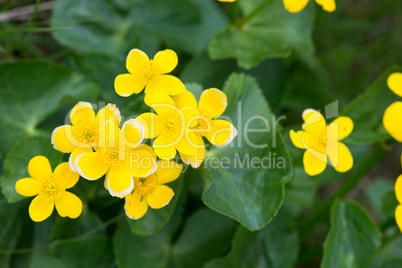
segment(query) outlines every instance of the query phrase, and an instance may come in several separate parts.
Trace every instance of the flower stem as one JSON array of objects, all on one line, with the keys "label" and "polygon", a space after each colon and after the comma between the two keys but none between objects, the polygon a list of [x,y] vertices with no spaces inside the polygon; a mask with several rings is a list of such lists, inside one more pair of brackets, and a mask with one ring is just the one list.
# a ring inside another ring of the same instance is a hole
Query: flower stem
[{"label": "flower stem", "polygon": [[241,20],[241,24],[247,23],[249,21],[256,15],[268,6],[274,2],[274,0],[266,0],[266,1],[262,3],[258,6],[250,13]]}]

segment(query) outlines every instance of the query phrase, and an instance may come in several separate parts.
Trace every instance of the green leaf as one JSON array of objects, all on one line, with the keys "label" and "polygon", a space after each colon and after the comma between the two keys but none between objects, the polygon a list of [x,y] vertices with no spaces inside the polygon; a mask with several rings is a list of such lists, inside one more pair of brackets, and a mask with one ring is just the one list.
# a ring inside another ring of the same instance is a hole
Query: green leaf
[{"label": "green leaf", "polygon": [[132,233],[140,235],[150,235],[154,233],[159,231],[169,220],[173,212],[182,189],[183,181],[182,177],[180,177],[172,183],[167,184],[173,191],[175,194],[171,201],[170,201],[168,205],[160,209],[155,209],[149,208],[146,214],[140,219],[136,220],[132,220],[126,217],[131,227]]},{"label": "green leaf", "polygon": [[222,258],[214,260],[208,263],[205,268],[236,267],[253,267],[282,268],[292,267],[297,259],[299,244],[299,240],[297,232],[295,228],[293,220],[287,212],[281,209],[277,216],[269,225],[259,232],[251,232],[244,228],[239,226],[232,244],[232,248],[229,254]]},{"label": "green leaf", "polygon": [[376,267],[380,268],[398,268],[402,267],[402,260],[391,260],[389,261],[388,261],[384,263],[379,266]]},{"label": "green leaf", "polygon": [[[232,74],[223,88],[228,98],[228,104],[224,116],[230,118],[238,131],[238,135],[231,144],[223,148],[212,146],[208,152],[203,164],[200,168],[203,175],[204,183],[203,202],[212,209],[236,220],[251,230],[262,229],[276,214],[283,200],[284,185],[291,178],[292,168],[290,159],[282,138],[277,129],[274,116],[264,98],[255,79],[243,74]],[[220,167],[218,161],[222,161],[226,162]],[[253,148],[255,144],[265,148]],[[258,131],[249,131],[257,128]]]},{"label": "green leaf", "polygon": [[[386,108],[396,101],[402,101],[402,99],[390,90],[387,85],[387,79],[390,74],[394,72],[402,72],[402,67],[392,67],[384,72],[384,74],[372,85],[366,89],[365,93],[356,98],[342,113],[342,114],[350,117],[354,123],[354,129],[350,136],[345,139],[345,142],[361,144],[370,144],[385,140],[390,138],[390,136],[385,129],[382,122],[383,116]],[[375,112],[373,112],[373,107],[375,107]]]},{"label": "green leaf", "polygon": [[381,209],[382,213],[388,217],[393,218],[395,217],[395,211],[397,207],[399,204],[398,200],[396,198],[394,189],[382,195],[380,205],[381,203]]},{"label": "green leaf", "polygon": [[27,198],[18,194],[15,189],[15,185],[18,180],[24,178],[29,177],[28,170],[28,163],[34,156],[41,155],[47,157],[51,164],[53,171],[59,163],[60,164],[62,155],[61,153],[53,149],[49,138],[41,137],[27,137],[10,152],[4,162],[4,167],[5,171],[1,179],[1,185],[2,191],[8,202],[14,202]]},{"label": "green leaf", "polygon": [[[39,127],[50,115],[61,109],[74,104],[78,101],[85,100],[90,100],[98,95],[98,89],[93,83],[88,81],[82,76],[66,68],[46,62],[34,61],[22,62],[9,63],[0,65],[0,83],[1,87],[0,96],[0,126],[4,131],[0,131],[0,152],[3,156],[22,140],[23,138],[37,135],[44,132]],[[61,126],[65,121],[60,121]]]},{"label": "green leaf", "polygon": [[111,55],[125,55],[133,48],[139,48],[150,54],[154,54],[162,43],[175,50],[184,50],[191,53],[202,51],[206,46],[212,36],[226,24],[224,17],[213,0],[116,0],[112,1],[92,0],[77,1],[71,0],[58,0],[53,7],[52,27],[71,27],[66,30],[54,31],[53,34],[57,41],[75,50],[85,52],[100,52]]},{"label": "green leaf", "polygon": [[[379,177],[374,180],[374,181],[370,183],[366,189],[365,193],[370,201],[370,202],[378,216],[382,217],[383,218],[388,214],[384,213],[384,209],[390,210],[388,209],[390,209],[388,205],[393,203],[389,203],[388,201],[392,201],[392,198],[391,200],[387,198],[385,202],[384,198],[386,194],[387,195],[388,192],[393,191],[394,187],[394,185],[390,179],[386,178]],[[392,197],[396,200],[394,192]],[[391,209],[395,210],[396,206]],[[388,207],[384,207],[384,205],[386,206]],[[385,203],[383,201],[384,199]]]},{"label": "green leaf", "polygon": [[315,178],[310,176],[306,173],[302,167],[294,167],[294,176],[292,180],[286,185],[285,190],[286,195],[285,196],[285,200],[293,205],[300,207],[312,206],[315,200],[316,191],[318,186]]},{"label": "green leaf", "polygon": [[118,266],[122,268],[135,266],[139,268],[144,267],[200,267],[207,261],[224,253],[229,247],[230,243],[230,239],[234,231],[234,223],[229,219],[212,211],[205,209],[199,210],[189,217],[184,226],[179,229],[180,223],[181,206],[178,206],[168,224],[159,232],[147,237],[132,235],[128,222],[124,220],[119,223],[117,231],[114,238],[114,249]]},{"label": "green leaf", "polygon": [[290,13],[284,8],[282,0],[265,0],[265,3],[261,1],[239,0],[239,4],[243,14],[246,18],[256,9],[265,5],[265,7],[250,19],[244,22],[241,19],[238,25],[228,27],[214,36],[208,48],[209,53],[212,59],[219,59],[236,58],[239,66],[246,68],[250,68],[257,65],[260,61],[266,58],[288,57],[294,49],[304,53],[312,53],[314,50],[312,39],[312,33],[314,18],[314,9],[312,3],[299,13]]},{"label": "green leaf", "polygon": [[381,233],[377,227],[372,221],[367,212],[356,203],[351,201],[336,201],[333,206],[331,217],[331,229],[326,239],[324,246],[324,254],[322,264],[322,268],[349,268],[365,268],[372,263],[378,251],[380,244]]}]

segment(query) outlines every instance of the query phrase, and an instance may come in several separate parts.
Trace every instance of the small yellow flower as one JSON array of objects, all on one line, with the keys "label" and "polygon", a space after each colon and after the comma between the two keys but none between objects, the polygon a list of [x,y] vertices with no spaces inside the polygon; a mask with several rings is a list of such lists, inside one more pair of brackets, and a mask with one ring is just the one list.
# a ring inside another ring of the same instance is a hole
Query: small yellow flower
[{"label": "small yellow flower", "polygon": [[80,102],[74,106],[69,115],[71,125],[64,125],[56,128],[53,132],[51,142],[55,149],[64,153],[71,153],[69,160],[70,167],[73,171],[77,171],[74,165],[74,162],[77,156],[84,153],[93,151],[92,148],[98,147],[99,133],[99,127],[107,120],[113,121],[119,124],[121,119],[120,112],[118,108],[113,104],[109,104],[98,112],[96,116],[91,104],[87,102]]},{"label": "small yellow flower", "polygon": [[[383,124],[385,128],[392,137],[399,142],[402,142],[402,102],[398,101],[400,102],[395,102],[388,107],[385,112],[383,118]],[[397,95],[402,97],[402,73],[393,73],[388,77],[387,82],[389,88]]]},{"label": "small yellow flower", "polygon": [[162,161],[164,160],[158,162],[158,167],[156,172],[147,177],[139,178],[134,178],[135,184],[135,188],[130,194],[125,197],[125,204],[124,208],[127,216],[132,219],[138,219],[144,216],[148,209],[148,205],[154,209],[160,209],[168,204],[174,195],[173,190],[164,184],[174,181],[179,177],[183,167],[182,165],[172,161]]},{"label": "small yellow flower", "polygon": [[234,2],[237,0],[219,0],[217,1],[224,2]]},{"label": "small yellow flower", "polygon": [[[288,11],[293,13],[297,13],[304,9],[307,5],[309,1],[310,0],[283,0],[284,5],[285,7]],[[336,7],[335,0],[315,0],[316,3],[322,6],[323,10],[327,11],[328,12],[332,12],[336,10]]]},{"label": "small yellow flower", "polygon": [[[395,185],[395,194],[399,204],[396,209],[395,214],[395,218],[397,223],[402,233],[402,175],[400,175],[397,179]],[[402,161],[402,156],[401,158],[401,163]]]},{"label": "small yellow flower", "polygon": [[348,136],[353,131],[353,122],[349,117],[341,116],[334,120],[331,124],[327,126],[324,117],[317,111],[311,109],[307,109],[303,113],[304,124],[302,125],[303,131],[296,132],[292,130],[290,132],[290,137],[294,145],[299,148],[306,149],[303,159],[304,166],[306,173],[312,176],[322,173],[326,167],[328,157],[330,162],[338,172],[346,172],[352,168],[353,164],[353,158],[347,146],[339,141]]},{"label": "small yellow flower", "polygon": [[28,172],[31,178],[25,178],[18,180],[15,187],[17,192],[22,195],[27,197],[36,196],[32,201],[29,207],[29,214],[32,220],[36,222],[40,222],[48,218],[52,213],[55,206],[59,215],[63,217],[77,218],[82,213],[82,202],[77,196],[65,190],[71,188],[79,181],[79,175],[71,170],[67,161],[58,165],[53,173],[49,162],[47,158],[43,156],[36,156],[29,161],[28,168]]},{"label": "small yellow flower", "polygon": [[155,172],[156,166],[156,157],[149,145],[141,144],[144,137],[144,127],[136,120],[131,119],[125,122],[121,130],[115,122],[111,121],[106,121],[100,131],[98,148],[95,148],[95,152],[86,152],[77,156],[74,163],[79,174],[86,179],[91,180],[97,180],[106,174],[105,185],[111,195],[122,198],[131,192],[134,186],[134,182],[133,177],[138,177],[147,176]]},{"label": "small yellow flower", "polygon": [[[138,49],[133,49],[128,54],[126,62],[126,67],[129,72],[128,74],[121,74],[116,77],[114,84],[116,93],[121,96],[126,97],[131,96],[133,93],[138,94],[145,88],[145,93],[148,94],[158,91],[163,91],[170,95],[175,95],[184,91],[186,86],[176,77],[168,74],[177,66],[178,62],[177,54],[173,51],[168,49],[167,50],[159,51],[151,61],[144,52]],[[146,102],[148,105],[148,99],[146,95]]]},{"label": "small yellow flower", "polygon": [[206,137],[211,144],[218,146],[224,146],[230,143],[237,135],[237,129],[228,121],[220,119],[215,119],[222,115],[227,106],[227,98],[225,93],[215,88],[211,88],[203,91],[198,104],[196,99],[190,91],[186,91],[182,93],[172,97],[176,104],[179,108],[190,107],[196,109],[200,115],[196,122],[196,125],[191,128],[196,135],[197,152],[193,155],[190,155],[179,152],[180,155],[184,163],[189,164],[194,168],[198,168],[201,164],[205,156],[205,145],[202,136]]},{"label": "small yellow flower", "polygon": [[165,92],[154,92],[150,97],[150,106],[154,109],[157,114],[151,113],[145,113],[136,118],[141,122],[145,129],[145,138],[150,139],[154,139],[153,146],[155,153],[160,159],[169,160],[176,156],[176,150],[183,154],[190,155],[195,154],[197,150],[196,145],[196,136],[190,128],[197,124],[196,120],[199,115],[196,109],[190,107],[178,108],[172,98],[165,93]]}]

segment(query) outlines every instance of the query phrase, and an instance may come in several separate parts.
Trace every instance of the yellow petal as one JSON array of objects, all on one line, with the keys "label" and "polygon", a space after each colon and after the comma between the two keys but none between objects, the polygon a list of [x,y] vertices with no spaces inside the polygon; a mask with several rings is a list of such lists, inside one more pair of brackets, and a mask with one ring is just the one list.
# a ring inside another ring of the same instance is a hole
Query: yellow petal
[{"label": "yellow petal", "polygon": [[191,131],[186,131],[183,137],[181,137],[175,145],[177,150],[182,153],[186,155],[192,155],[196,153],[197,151],[197,139],[196,134],[195,134]]},{"label": "yellow petal", "polygon": [[186,155],[182,153],[179,152],[183,162],[188,165],[190,165],[194,168],[198,168],[202,163],[205,157],[206,152],[205,151],[205,145],[203,140],[201,136],[196,134],[197,152],[193,155]]},{"label": "yellow petal", "polygon": [[160,91],[158,91],[153,93],[150,97],[151,107],[159,114],[163,113],[167,111],[172,112],[176,111],[177,109],[173,100],[167,93]]},{"label": "yellow petal", "polygon": [[170,201],[174,195],[174,193],[172,189],[164,185],[159,185],[153,192],[147,195],[147,199],[149,206],[155,209],[159,209],[167,205]]},{"label": "yellow petal", "polygon": [[55,201],[56,210],[61,217],[68,217],[73,219],[78,218],[81,214],[83,205],[81,200],[74,194],[70,192],[66,191],[61,195],[61,197]]},{"label": "yellow petal", "polygon": [[157,156],[161,159],[165,160],[169,160],[175,157],[176,155],[176,151],[175,144],[172,144],[172,141],[164,136],[165,135],[160,135],[154,140],[153,145],[154,151]]},{"label": "yellow petal", "polygon": [[158,167],[156,171],[157,178],[158,182],[158,184],[165,184],[175,180],[179,177],[183,169],[183,165],[177,163],[173,161],[166,161],[162,160],[158,162]]},{"label": "yellow petal", "polygon": [[39,193],[39,189],[40,185],[39,181],[31,178],[25,178],[17,181],[15,188],[18,194],[28,197],[37,195]]},{"label": "yellow petal", "polygon": [[134,119],[130,119],[124,123],[122,128],[121,131],[121,137],[124,141],[126,146],[130,148],[136,148],[143,141],[145,134],[145,129],[143,125],[142,125],[140,121]]},{"label": "yellow petal", "polygon": [[305,149],[303,138],[303,133],[302,131],[298,131],[296,132],[292,130],[291,130],[289,134],[290,134],[290,138],[293,144],[297,147],[303,149]]},{"label": "yellow petal", "polygon": [[148,70],[150,63],[148,56],[142,51],[138,49],[132,49],[129,53],[126,60],[126,67],[129,72],[136,75],[142,76],[146,70]]},{"label": "yellow petal", "polygon": [[223,120],[212,120],[212,126],[211,131],[210,133],[206,133],[205,136],[209,141],[211,143],[214,145],[219,146],[224,146],[228,144],[233,141],[233,140],[237,135],[237,130],[229,121]]},{"label": "yellow petal", "polygon": [[69,166],[72,171],[77,172],[77,170],[74,163],[77,157],[78,156],[82,154],[87,153],[93,152],[93,149],[91,148],[75,148],[70,155],[69,160]]},{"label": "yellow petal", "polygon": [[327,149],[328,151],[328,155],[330,162],[338,172],[346,172],[350,170],[353,166],[353,158],[349,150],[346,145],[340,142],[335,142],[334,144],[330,144]]},{"label": "yellow petal", "polygon": [[152,154],[147,150],[137,148],[129,151],[127,162],[126,160],[126,165],[127,166],[125,166],[133,177],[144,177],[148,176],[153,173],[154,173],[157,167],[156,158],[154,154]]},{"label": "yellow petal", "polygon": [[169,73],[174,70],[178,63],[178,59],[177,55],[173,50],[167,49],[166,50],[160,51],[155,55],[153,59],[153,63],[162,74]]},{"label": "yellow petal", "polygon": [[234,2],[237,0],[219,0],[217,1],[224,2]]},{"label": "yellow petal", "polygon": [[69,115],[70,117],[71,124],[74,125],[78,123],[80,121],[87,121],[91,120],[95,118],[95,113],[91,104],[87,102],[80,102],[74,106]]},{"label": "yellow petal", "polygon": [[98,123],[98,125],[100,125],[107,121],[111,121],[116,123],[116,125],[119,125],[121,121],[121,116],[120,112],[118,108],[115,104],[110,104],[110,103],[106,105],[106,106],[99,110],[96,116],[96,120]]},{"label": "yellow petal", "polygon": [[30,160],[28,166],[28,172],[31,178],[38,180],[41,180],[51,175],[52,174],[52,170],[49,162],[47,158],[43,156],[36,156]]},{"label": "yellow petal", "polygon": [[304,9],[307,5],[309,0],[283,0],[283,3],[285,7],[288,11],[293,13],[297,13]]},{"label": "yellow petal", "polygon": [[107,174],[106,179],[106,184],[110,194],[113,196],[116,196],[122,198],[129,194],[133,189],[134,187],[134,182],[132,177],[130,173],[126,168],[122,166],[117,166],[119,167],[111,167],[111,168]]},{"label": "yellow petal", "polygon": [[147,81],[135,75],[129,74],[119,74],[115,79],[114,84],[115,92],[120,96],[124,97],[128,97],[135,93],[136,94],[140,93],[143,90],[147,83]]},{"label": "yellow petal", "polygon": [[188,129],[191,127],[195,127],[198,123],[198,121],[200,117],[198,110],[195,108],[189,107],[185,107],[178,111],[178,112],[183,114],[186,128]]},{"label": "yellow petal", "polygon": [[308,150],[306,150],[304,154],[303,161],[304,166],[305,170],[306,173],[311,176],[317,175],[321,173],[325,170],[327,163],[327,159],[325,155],[323,156],[320,154],[314,154],[314,155]]},{"label": "yellow petal", "polygon": [[218,89],[214,88],[210,88],[203,91],[200,97],[199,104],[199,108],[207,112],[210,117],[213,118],[219,117],[225,110],[227,106],[227,95]]},{"label": "yellow petal", "polygon": [[387,82],[389,88],[397,95],[402,97],[402,73],[396,73],[398,72],[394,73],[393,73],[388,77]]},{"label": "yellow petal", "polygon": [[115,147],[119,145],[119,138],[120,130],[118,126],[115,122],[111,121],[107,121],[102,124],[99,125],[99,132],[98,147],[100,148],[111,147]]},{"label": "yellow petal", "polygon": [[36,222],[40,222],[45,220],[46,219],[52,214],[54,207],[54,200],[46,200],[41,197],[43,196],[37,195],[32,201],[29,207],[29,214],[32,220]]},{"label": "yellow petal", "polygon": [[185,91],[186,89],[184,85],[179,78],[176,77],[171,75],[161,75],[161,76],[148,82],[145,91],[146,94],[154,92],[161,91],[165,92],[169,95],[176,95],[181,93]]},{"label": "yellow petal", "polygon": [[155,160],[156,160],[157,157],[154,151],[151,146],[150,146],[146,144],[142,144],[140,145],[135,149],[141,150],[145,150],[150,153]]},{"label": "yellow petal", "polygon": [[133,192],[125,197],[125,205],[124,207],[126,215],[130,218],[136,220],[144,216],[146,213],[148,209],[148,204],[146,200],[146,198],[144,198],[135,191],[133,191]]},{"label": "yellow petal", "polygon": [[306,148],[310,148],[318,152],[323,154],[326,152],[325,143],[323,143],[327,138],[327,129],[326,122],[324,118],[320,113],[316,111],[311,109],[306,109],[303,113],[304,124],[302,126],[303,130],[303,141]]},{"label": "yellow petal", "polygon": [[72,129],[72,125],[62,125],[64,126],[57,127],[53,132],[51,138],[51,143],[55,149],[61,152],[66,153],[72,152],[75,149],[78,142],[73,135]]},{"label": "yellow petal", "polygon": [[177,107],[180,108],[188,107],[197,108],[197,101],[193,94],[190,91],[186,90],[179,94],[172,96],[172,98],[174,101]]},{"label": "yellow petal", "polygon": [[160,125],[159,116],[153,113],[144,113],[139,116],[135,119],[137,120],[141,123],[144,128],[144,137],[147,139],[152,139],[160,135],[161,130]]},{"label": "yellow petal", "polygon": [[398,205],[395,212],[395,218],[398,226],[401,232],[402,232],[402,205]]},{"label": "yellow petal", "polygon": [[397,178],[394,188],[396,197],[399,203],[402,204],[402,175],[401,175]]},{"label": "yellow petal", "polygon": [[93,152],[89,153],[85,153],[80,155],[76,158],[74,165],[75,164],[77,171],[83,178],[90,180],[94,180],[98,179],[104,175],[106,174],[110,167],[104,163],[98,152]]},{"label": "yellow petal", "polygon": [[59,164],[56,168],[53,174],[56,177],[60,180],[63,188],[66,189],[72,188],[78,181],[79,179],[79,174],[71,170],[68,162],[64,162],[64,163]]},{"label": "yellow petal", "polygon": [[329,126],[327,130],[328,139],[330,139],[330,137],[334,137],[334,140],[341,140],[348,136],[352,131],[354,127],[353,121],[348,117],[344,116],[340,116],[332,122]]},{"label": "yellow petal", "polygon": [[328,12],[332,12],[336,10],[336,5],[335,0],[315,0],[317,4],[321,5],[323,9],[324,10]]},{"label": "yellow petal", "polygon": [[386,109],[386,110],[383,117],[383,124],[385,128],[392,137],[399,142],[402,142],[402,102],[396,102],[392,104]]}]

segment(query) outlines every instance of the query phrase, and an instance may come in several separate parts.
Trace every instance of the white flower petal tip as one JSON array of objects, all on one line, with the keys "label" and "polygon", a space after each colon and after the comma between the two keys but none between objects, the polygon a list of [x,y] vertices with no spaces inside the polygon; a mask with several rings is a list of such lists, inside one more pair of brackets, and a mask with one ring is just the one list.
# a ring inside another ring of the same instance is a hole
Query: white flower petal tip
[{"label": "white flower petal tip", "polygon": [[79,166],[79,162],[81,157],[85,155],[87,153],[83,153],[83,154],[78,155],[75,160],[74,163],[75,168],[77,173],[82,177],[85,179],[92,181],[99,179],[97,178],[91,178],[85,175]]},{"label": "white flower petal tip", "polygon": [[109,184],[108,175],[107,173],[105,180],[106,178],[106,186],[111,196],[122,198],[123,198],[129,194],[131,193],[134,188],[134,181],[132,177],[131,176],[131,181],[130,186],[126,189],[119,192],[117,192],[112,189],[111,188]]}]

